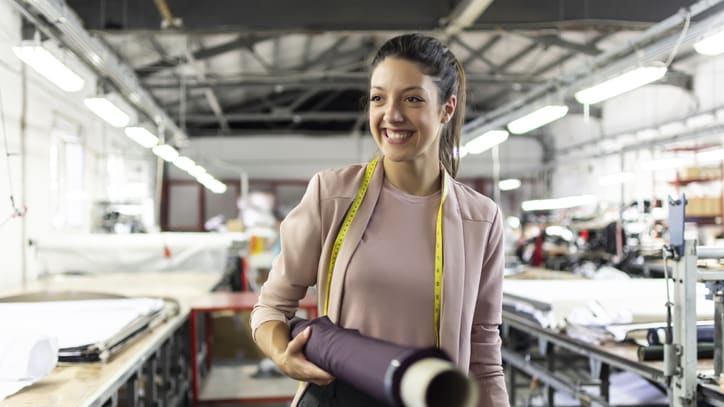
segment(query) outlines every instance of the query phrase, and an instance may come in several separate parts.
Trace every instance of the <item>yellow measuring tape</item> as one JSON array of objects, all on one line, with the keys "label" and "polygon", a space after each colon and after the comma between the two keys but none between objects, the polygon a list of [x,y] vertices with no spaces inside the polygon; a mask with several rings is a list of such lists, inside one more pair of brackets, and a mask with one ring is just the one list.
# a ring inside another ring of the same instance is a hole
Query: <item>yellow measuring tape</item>
[{"label": "yellow measuring tape", "polygon": [[[330,298],[331,284],[335,264],[342,245],[352,223],[366,194],[372,176],[380,158],[378,156],[368,163],[362,183],[354,200],[350,208],[347,213],[333,245],[328,271],[326,287],[326,297],[323,312],[323,316],[328,314]],[[443,235],[442,228],[442,211],[443,205],[448,193],[448,188],[446,178],[443,174],[442,181],[442,193],[439,207],[437,213],[435,237],[435,263],[434,286],[434,329],[436,346],[440,347],[440,322],[443,268],[443,262],[442,239]]]}]

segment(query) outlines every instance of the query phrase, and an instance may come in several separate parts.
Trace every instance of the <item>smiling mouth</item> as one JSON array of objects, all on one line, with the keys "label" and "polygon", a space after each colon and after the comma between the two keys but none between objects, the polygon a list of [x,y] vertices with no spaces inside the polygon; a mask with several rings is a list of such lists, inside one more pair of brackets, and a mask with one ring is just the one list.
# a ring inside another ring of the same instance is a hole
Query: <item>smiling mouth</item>
[{"label": "smiling mouth", "polygon": [[385,128],[384,133],[385,137],[392,141],[402,141],[407,139],[411,137],[414,133],[414,131],[404,130],[396,130]]}]

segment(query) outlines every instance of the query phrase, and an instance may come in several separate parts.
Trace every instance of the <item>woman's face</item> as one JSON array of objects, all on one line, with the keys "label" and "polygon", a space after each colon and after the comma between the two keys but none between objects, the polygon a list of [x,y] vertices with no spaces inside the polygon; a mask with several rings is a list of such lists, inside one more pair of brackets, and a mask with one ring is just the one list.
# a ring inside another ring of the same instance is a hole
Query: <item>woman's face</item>
[{"label": "woman's face", "polygon": [[372,73],[370,87],[369,122],[372,135],[385,158],[395,162],[420,160],[431,165],[438,165],[439,157],[439,139],[442,127],[451,118],[455,108],[456,99],[453,95],[442,107],[438,100],[438,89],[431,76],[426,75],[418,68],[417,64],[404,59],[389,57],[378,64]]}]

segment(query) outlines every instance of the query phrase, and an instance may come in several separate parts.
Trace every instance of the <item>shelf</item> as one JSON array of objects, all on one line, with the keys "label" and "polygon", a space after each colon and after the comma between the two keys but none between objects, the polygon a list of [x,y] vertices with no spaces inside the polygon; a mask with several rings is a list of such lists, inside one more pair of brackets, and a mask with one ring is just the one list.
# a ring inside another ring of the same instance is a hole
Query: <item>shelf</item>
[{"label": "shelf", "polygon": [[721,216],[688,216],[685,218],[685,222],[689,222],[696,223],[700,225],[721,225]]},{"label": "shelf", "polygon": [[722,179],[717,177],[713,177],[709,178],[701,178],[679,179],[668,182],[672,185],[679,186],[687,185],[693,183],[698,183],[713,182],[722,181]]}]

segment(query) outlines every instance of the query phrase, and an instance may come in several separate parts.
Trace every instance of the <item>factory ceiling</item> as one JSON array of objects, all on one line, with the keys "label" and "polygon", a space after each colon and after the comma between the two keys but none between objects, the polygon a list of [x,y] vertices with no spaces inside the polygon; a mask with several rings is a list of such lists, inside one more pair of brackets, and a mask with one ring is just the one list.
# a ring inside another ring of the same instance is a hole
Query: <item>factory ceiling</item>
[{"label": "factory ceiling", "polygon": [[[268,0],[256,2],[171,0],[126,0],[122,1],[66,0],[88,30],[102,39],[134,72],[159,105],[190,136],[238,136],[268,134],[301,134],[315,136],[366,132],[366,116],[363,112],[369,62],[379,44],[399,32],[418,31],[435,34],[445,39],[465,67],[469,83],[467,120],[474,118],[512,100],[534,87],[555,77],[567,67],[584,64],[588,60],[635,37],[640,31],[690,5],[694,1],[652,0],[500,0],[496,1],[456,0],[404,0],[328,1]],[[680,55],[672,66],[674,72],[687,55]]]}]

